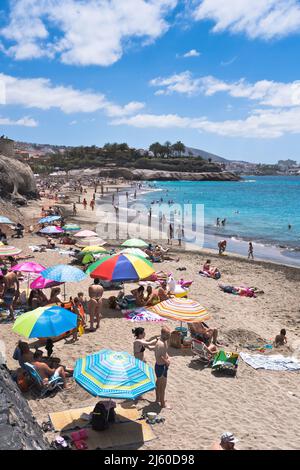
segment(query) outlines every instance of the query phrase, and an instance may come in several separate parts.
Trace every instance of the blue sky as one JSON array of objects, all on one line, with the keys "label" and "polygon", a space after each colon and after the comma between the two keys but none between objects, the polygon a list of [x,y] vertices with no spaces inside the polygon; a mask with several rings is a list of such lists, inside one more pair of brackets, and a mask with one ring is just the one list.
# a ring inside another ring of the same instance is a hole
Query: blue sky
[{"label": "blue sky", "polygon": [[1,132],[15,139],[33,142],[69,145],[102,145],[107,142],[128,142],[131,146],[147,148],[153,141],[182,140],[187,146],[196,147],[232,159],[271,163],[283,158],[293,158],[300,161],[300,63],[299,59],[300,27],[300,2],[296,0],[182,0],[42,0],[2,0],[0,20],[0,120]]}]

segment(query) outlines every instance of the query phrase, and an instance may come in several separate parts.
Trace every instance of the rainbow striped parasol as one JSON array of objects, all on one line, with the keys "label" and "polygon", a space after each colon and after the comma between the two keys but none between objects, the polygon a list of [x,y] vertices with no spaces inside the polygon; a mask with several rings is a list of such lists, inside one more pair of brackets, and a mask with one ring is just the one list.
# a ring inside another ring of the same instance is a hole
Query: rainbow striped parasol
[{"label": "rainbow striped parasol", "polygon": [[21,253],[22,251],[22,250],[12,246],[8,246],[6,245],[0,247],[0,257],[11,256],[15,256]]},{"label": "rainbow striped parasol", "polygon": [[155,272],[152,263],[146,259],[135,255],[123,253],[125,254],[117,254],[112,256],[106,257],[99,261],[97,267],[91,271],[90,277],[94,278],[98,278],[109,281],[120,282],[141,280],[146,278]]}]

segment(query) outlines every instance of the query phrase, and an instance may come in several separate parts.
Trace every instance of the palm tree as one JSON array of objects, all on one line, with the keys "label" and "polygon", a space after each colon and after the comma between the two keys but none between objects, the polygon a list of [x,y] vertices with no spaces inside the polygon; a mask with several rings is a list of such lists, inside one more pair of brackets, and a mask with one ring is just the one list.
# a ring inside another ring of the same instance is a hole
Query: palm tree
[{"label": "palm tree", "polygon": [[176,154],[180,157],[183,152],[185,152],[185,145],[180,141],[176,142],[176,143],[172,145],[172,149],[176,152],[178,153]]}]

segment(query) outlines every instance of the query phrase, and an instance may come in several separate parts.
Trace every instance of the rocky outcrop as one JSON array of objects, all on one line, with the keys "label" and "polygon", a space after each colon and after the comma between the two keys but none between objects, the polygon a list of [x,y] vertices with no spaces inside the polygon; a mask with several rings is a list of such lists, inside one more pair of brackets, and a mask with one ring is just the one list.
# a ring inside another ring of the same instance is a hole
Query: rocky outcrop
[{"label": "rocky outcrop", "polygon": [[191,181],[240,181],[240,177],[230,172],[222,171],[224,172],[206,172],[198,173],[176,172],[171,172],[158,170],[138,169],[117,168],[111,169],[105,169],[105,168],[99,171],[99,176],[118,177],[122,177],[128,180],[167,181],[178,181],[182,180]]},{"label": "rocky outcrop", "polygon": [[36,198],[37,196],[37,189],[33,173],[29,166],[13,158],[0,155],[0,197],[11,200],[15,203],[20,204],[25,204],[27,199]]},{"label": "rocky outcrop", "polygon": [[43,436],[43,432],[34,418],[26,400],[23,397],[16,384],[12,379],[8,371],[4,366],[0,366],[0,450],[45,450],[49,449],[49,445]]}]

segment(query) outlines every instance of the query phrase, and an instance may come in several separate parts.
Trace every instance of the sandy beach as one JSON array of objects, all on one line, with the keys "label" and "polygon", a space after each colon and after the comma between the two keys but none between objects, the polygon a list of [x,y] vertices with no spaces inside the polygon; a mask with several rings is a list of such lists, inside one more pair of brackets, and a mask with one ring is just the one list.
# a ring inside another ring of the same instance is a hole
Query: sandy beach
[{"label": "sandy beach", "polygon": [[[173,410],[162,410],[161,414],[165,419],[164,423],[153,426],[156,439],[136,448],[143,449],[168,450],[209,449],[224,431],[231,431],[239,438],[238,449],[298,449],[300,445],[300,427],[298,421],[300,411],[299,372],[279,372],[254,369],[240,360],[236,377],[218,377],[193,357],[190,351],[170,348],[171,364],[169,371],[167,390],[167,399]],[[225,344],[224,349],[232,352],[249,351],[246,346],[259,340],[263,343],[271,342],[282,327],[287,329],[288,345],[279,351],[286,355],[295,354],[300,360],[299,326],[300,322],[299,299],[300,270],[262,261],[248,262],[245,258],[229,255],[221,257],[211,250],[185,251],[175,243],[171,251],[180,261],[166,261],[154,265],[156,269],[174,273],[175,278],[194,279],[189,296],[204,305],[211,315],[208,325],[218,328],[221,341]],[[84,334],[76,344],[66,344],[62,341],[55,344],[54,353],[66,366],[73,367],[76,359],[104,348],[132,352],[133,337],[131,330],[137,325],[124,319],[121,312],[110,310],[105,306],[99,331]],[[70,388],[58,393],[52,398],[39,399],[28,396],[29,404],[39,423],[47,420],[50,412],[91,405],[98,402],[69,378]],[[218,281],[202,277],[197,273],[209,255],[212,261],[222,272],[222,282],[226,284],[255,286],[265,291],[255,299],[226,294],[218,288]],[[71,259],[56,252],[32,253],[27,247],[41,242],[40,236],[26,234],[25,238],[14,240],[12,244],[23,249],[23,255],[33,255],[35,261],[46,266],[68,263]],[[11,357],[19,337],[11,332],[12,324],[0,324],[1,339],[5,341],[8,367],[12,370],[17,370],[17,364]],[[82,228],[95,228],[95,216],[89,208],[86,212],[78,205],[78,217],[68,217],[68,222],[78,222]],[[151,392],[135,403],[140,411],[159,411],[155,402],[155,393]],[[31,202],[23,213],[28,225],[40,217],[39,209],[46,201]],[[67,284],[67,294],[74,297],[80,291],[87,293],[91,278],[77,284],[71,283]],[[148,338],[160,333],[160,324],[143,323]],[[146,350],[146,361],[154,365],[154,354]],[[178,324],[168,320],[166,324],[173,330]],[[104,300],[115,293],[112,291],[105,291]],[[47,437],[51,440],[55,434],[47,432]],[[178,267],[186,267],[186,271],[178,271]],[[132,285],[126,285],[128,293]]]}]

